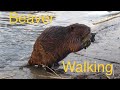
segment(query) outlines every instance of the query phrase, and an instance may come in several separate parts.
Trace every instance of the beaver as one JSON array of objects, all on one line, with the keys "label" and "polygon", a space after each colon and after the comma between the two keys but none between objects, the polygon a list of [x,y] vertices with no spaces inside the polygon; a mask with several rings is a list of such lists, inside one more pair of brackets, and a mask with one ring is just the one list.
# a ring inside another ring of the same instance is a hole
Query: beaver
[{"label": "beaver", "polygon": [[29,61],[28,62],[29,65],[45,65],[51,67],[55,64],[58,64],[58,62],[64,59],[68,54],[79,51],[85,48],[85,49],[90,46],[91,42],[91,28],[86,25],[82,24],[75,23],[75,24],[70,25],[65,27],[61,26],[52,26],[48,28],[45,29],[37,39],[34,45],[32,53]]}]

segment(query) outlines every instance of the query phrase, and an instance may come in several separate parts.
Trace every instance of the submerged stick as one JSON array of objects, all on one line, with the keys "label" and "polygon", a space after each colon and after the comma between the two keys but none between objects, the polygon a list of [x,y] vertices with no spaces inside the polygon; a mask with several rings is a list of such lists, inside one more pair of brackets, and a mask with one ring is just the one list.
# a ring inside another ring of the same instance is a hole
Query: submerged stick
[{"label": "submerged stick", "polygon": [[108,62],[116,64],[120,64],[119,62],[110,61],[108,60],[99,58],[93,57],[88,56],[81,54],[75,52],[74,54],[82,56],[89,58],[96,59],[102,61]]},{"label": "submerged stick", "polygon": [[[45,65],[41,64],[42,66],[47,68],[54,73],[57,77],[57,78],[62,79],[70,79],[68,78],[64,78],[59,75],[53,70],[49,67]],[[56,77],[55,76],[55,78],[56,78]]]},{"label": "submerged stick", "polygon": [[115,18],[120,17],[120,13],[119,13],[115,15],[102,20],[94,23],[92,24],[95,25],[106,22],[107,21],[111,20]]}]

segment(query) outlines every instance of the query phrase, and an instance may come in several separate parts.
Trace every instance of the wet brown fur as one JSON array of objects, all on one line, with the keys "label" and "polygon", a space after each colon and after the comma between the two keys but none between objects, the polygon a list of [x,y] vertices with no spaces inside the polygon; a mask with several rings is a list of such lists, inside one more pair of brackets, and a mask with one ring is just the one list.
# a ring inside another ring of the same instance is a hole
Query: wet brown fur
[{"label": "wet brown fur", "polygon": [[[66,27],[58,26],[53,26],[46,29],[44,31],[37,39],[34,45],[33,51],[31,55],[30,59],[28,63],[30,64],[28,65],[39,65],[43,64],[49,66],[50,68],[53,64],[58,62],[64,59],[69,53],[74,52],[80,51],[82,49],[89,46],[90,44],[90,28],[87,26],[83,24],[79,24],[77,23]],[[86,47],[85,44],[87,42],[89,41],[89,43]],[[85,38],[87,38],[86,41],[85,41],[84,42]]]}]

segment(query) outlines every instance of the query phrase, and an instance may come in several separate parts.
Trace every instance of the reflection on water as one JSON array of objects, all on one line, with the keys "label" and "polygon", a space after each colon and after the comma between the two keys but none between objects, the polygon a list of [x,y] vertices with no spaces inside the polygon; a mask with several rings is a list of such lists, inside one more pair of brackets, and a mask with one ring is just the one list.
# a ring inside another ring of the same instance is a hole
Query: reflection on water
[{"label": "reflection on water", "polygon": [[22,14],[31,14],[38,15],[45,14],[54,15],[55,17],[52,23],[50,24],[45,25],[41,23],[40,23],[37,25],[24,24],[24,25],[19,24],[11,25],[9,21],[9,13],[11,12],[2,12],[1,10],[0,15],[0,78],[44,78],[40,76],[41,74],[44,75],[44,74],[48,76],[51,74],[49,74],[44,72],[44,70],[41,70],[37,68],[28,68],[24,67],[23,69],[18,69],[22,66],[26,65],[30,55],[32,51],[33,45],[36,39],[41,33],[44,29],[50,26],[58,25],[65,26],[75,23],[82,23],[87,25],[92,26],[92,22],[95,20],[97,20],[107,14],[109,14],[110,13],[105,11],[101,12],[95,12],[91,11],[87,12],[88,11],[83,12],[81,11],[77,12],[71,11],[58,11],[60,12],[54,11],[45,12],[35,11],[17,11],[17,13]]}]

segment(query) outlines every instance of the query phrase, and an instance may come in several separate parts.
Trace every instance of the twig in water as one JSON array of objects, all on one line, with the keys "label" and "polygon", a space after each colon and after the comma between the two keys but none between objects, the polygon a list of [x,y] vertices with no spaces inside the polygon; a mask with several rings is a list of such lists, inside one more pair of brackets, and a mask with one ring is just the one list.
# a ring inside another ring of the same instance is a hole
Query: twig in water
[{"label": "twig in water", "polygon": [[51,71],[57,76],[60,78],[63,78],[61,76],[57,74],[57,73],[47,66],[42,64],[41,63],[42,66],[47,68]]},{"label": "twig in water", "polygon": [[92,24],[95,25],[108,21],[118,17],[120,17],[120,13],[119,13],[115,15],[102,20],[94,23]]},{"label": "twig in water", "polygon": [[102,61],[110,62],[111,63],[120,64],[120,63],[112,61],[111,61],[104,59],[97,58],[88,56],[82,55],[84,54],[75,53],[74,54],[86,57],[96,59]]}]

